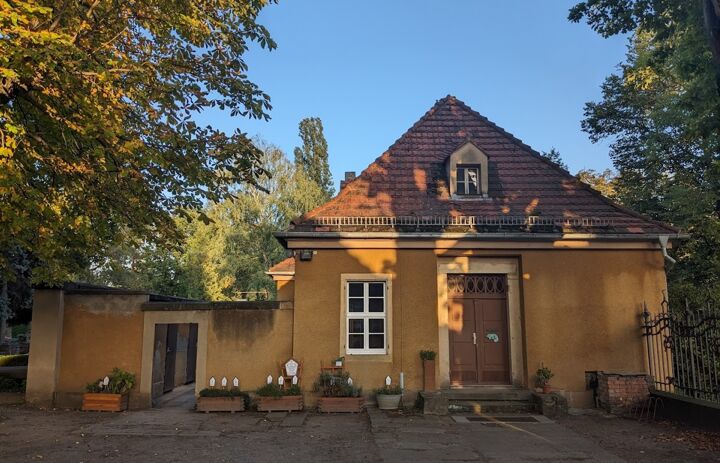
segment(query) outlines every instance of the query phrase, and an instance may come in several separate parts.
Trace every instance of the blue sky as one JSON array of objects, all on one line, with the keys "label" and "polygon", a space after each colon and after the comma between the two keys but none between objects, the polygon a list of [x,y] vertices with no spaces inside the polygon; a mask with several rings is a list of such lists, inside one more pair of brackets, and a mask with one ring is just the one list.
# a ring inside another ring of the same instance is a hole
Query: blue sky
[{"label": "blue sky", "polygon": [[329,146],[331,171],[337,184],[345,170],[361,171],[399,137],[440,98],[451,93],[540,152],[556,146],[574,174],[579,168],[611,168],[607,144],[592,144],[580,126],[585,101],[599,99],[601,82],[623,59],[626,49],[625,38],[602,39],[586,25],[567,22],[567,12],[575,1],[555,0],[395,1],[365,0],[359,1],[281,0],[280,4],[267,7],[259,17],[279,45],[272,53],[255,46],[247,56],[250,78],[272,97],[271,122],[253,121],[216,112],[207,113],[201,118],[229,132],[237,127],[251,135],[258,135],[282,148],[290,156],[299,142],[296,125],[305,116],[319,116],[323,121]]}]

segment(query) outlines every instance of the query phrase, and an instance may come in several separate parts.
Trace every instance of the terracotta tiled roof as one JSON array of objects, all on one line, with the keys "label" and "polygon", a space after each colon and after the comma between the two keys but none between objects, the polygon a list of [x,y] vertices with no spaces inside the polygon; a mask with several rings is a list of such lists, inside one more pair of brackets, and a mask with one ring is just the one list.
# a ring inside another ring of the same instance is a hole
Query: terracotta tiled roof
[{"label": "terracotta tiled roof", "polygon": [[267,272],[269,274],[287,274],[294,273],[295,269],[295,257],[288,257],[270,268]]},{"label": "terracotta tiled roof", "polygon": [[[597,233],[671,234],[679,232],[672,227],[649,219],[612,202],[543,156],[454,97],[448,96],[440,100],[384,153],[339,192],[336,197],[293,222],[296,230],[312,226],[320,217],[368,217],[447,216],[521,217],[538,216],[594,218],[611,222],[613,226],[592,232]],[[449,196],[444,162],[453,152],[469,140],[488,156],[489,198],[474,200],[455,200]]]}]

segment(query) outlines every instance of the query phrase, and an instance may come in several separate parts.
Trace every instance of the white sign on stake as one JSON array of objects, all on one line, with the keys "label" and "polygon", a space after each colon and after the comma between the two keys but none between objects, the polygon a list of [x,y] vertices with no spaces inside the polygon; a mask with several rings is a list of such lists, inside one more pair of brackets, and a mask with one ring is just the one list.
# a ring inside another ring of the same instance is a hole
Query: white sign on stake
[{"label": "white sign on stake", "polygon": [[292,383],[293,385],[297,385],[298,383],[298,378],[297,376],[293,376],[292,379]]},{"label": "white sign on stake", "polygon": [[214,376],[212,377],[211,377],[209,381],[209,385],[211,388],[215,387],[216,383]]},{"label": "white sign on stake", "polygon": [[385,380],[386,385],[389,386],[391,385],[392,381],[390,376],[387,376]]},{"label": "white sign on stake", "polygon": [[228,381],[226,377],[223,377],[221,380],[221,386],[223,387],[227,387]]},{"label": "white sign on stake", "polygon": [[239,388],[239,379],[236,377],[234,377],[233,380],[233,387],[237,388],[238,386]]},{"label": "white sign on stake", "polygon": [[272,375],[268,375],[267,380],[266,379],[267,383],[268,384],[272,384],[273,380],[273,379]]},{"label": "white sign on stake", "polygon": [[284,378],[281,376],[279,376],[278,379],[278,383],[280,386],[284,385]]},{"label": "white sign on stake", "polygon": [[109,382],[109,377],[107,376],[105,377],[104,378],[102,382],[104,386],[108,386]]}]

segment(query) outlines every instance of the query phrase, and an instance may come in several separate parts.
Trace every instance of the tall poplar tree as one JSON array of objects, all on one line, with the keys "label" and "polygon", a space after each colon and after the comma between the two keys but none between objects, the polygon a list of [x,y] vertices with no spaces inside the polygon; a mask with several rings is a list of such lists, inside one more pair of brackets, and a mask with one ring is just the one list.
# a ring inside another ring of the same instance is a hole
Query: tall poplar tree
[{"label": "tall poplar tree", "polygon": [[316,117],[302,119],[299,125],[299,135],[303,146],[294,148],[295,164],[299,169],[303,170],[308,177],[320,186],[325,195],[322,202],[326,201],[332,197],[335,192],[331,173],[329,168],[328,147],[323,131],[323,127],[321,119]]}]

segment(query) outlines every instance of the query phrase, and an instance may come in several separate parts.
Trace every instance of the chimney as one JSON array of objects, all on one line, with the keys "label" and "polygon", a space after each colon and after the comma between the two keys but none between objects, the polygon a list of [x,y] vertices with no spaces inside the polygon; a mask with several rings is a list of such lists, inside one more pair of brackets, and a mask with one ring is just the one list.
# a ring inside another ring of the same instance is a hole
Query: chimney
[{"label": "chimney", "polygon": [[345,186],[348,183],[356,178],[356,173],[353,171],[347,171],[346,173],[345,171],[345,176],[344,180],[341,180],[340,185],[340,189],[342,190]]}]

